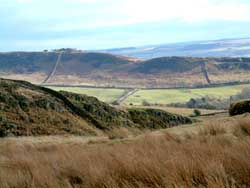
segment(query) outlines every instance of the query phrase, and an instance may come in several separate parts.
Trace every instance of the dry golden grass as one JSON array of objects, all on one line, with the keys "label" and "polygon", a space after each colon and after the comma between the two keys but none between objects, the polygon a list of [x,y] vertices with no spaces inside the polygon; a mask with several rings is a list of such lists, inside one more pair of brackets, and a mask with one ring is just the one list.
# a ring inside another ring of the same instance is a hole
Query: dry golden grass
[{"label": "dry golden grass", "polygon": [[[38,142],[30,141],[24,138],[9,138],[1,140],[0,145],[0,188],[7,188],[100,188],[104,187],[109,188],[130,188],[134,187],[141,188],[158,188],[162,187],[181,188],[197,187],[202,188],[208,187],[215,188],[245,188],[250,187],[250,138],[248,132],[250,123],[250,118],[243,117],[233,121],[232,125],[233,129],[227,129],[225,124],[216,124],[204,126],[202,130],[185,138],[180,138],[179,136],[165,132],[160,135],[148,133],[134,140],[122,142],[91,142],[91,145],[84,142],[74,141],[73,139],[63,142]],[[235,130],[241,132],[245,134],[235,134]]]},{"label": "dry golden grass", "polygon": [[125,128],[114,128],[107,133],[107,134],[109,138],[110,139],[121,139],[128,138],[130,134],[129,130]]},{"label": "dry golden grass", "polygon": [[240,136],[244,135],[246,136],[250,136],[250,121],[248,121],[248,120],[244,118],[245,119],[240,119],[238,122],[238,126],[235,126],[234,129],[234,133],[236,136]]},{"label": "dry golden grass", "polygon": [[225,125],[215,124],[211,123],[209,124],[204,127],[200,128],[199,133],[199,135],[205,136],[209,136],[209,135],[213,136],[225,134],[227,133],[227,129],[226,129]]}]

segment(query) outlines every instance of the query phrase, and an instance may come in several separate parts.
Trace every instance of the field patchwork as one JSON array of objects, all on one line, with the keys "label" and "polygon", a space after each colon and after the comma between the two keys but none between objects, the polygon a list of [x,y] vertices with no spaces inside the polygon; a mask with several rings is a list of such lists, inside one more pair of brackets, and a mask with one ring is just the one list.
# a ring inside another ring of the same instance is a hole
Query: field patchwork
[{"label": "field patchwork", "polygon": [[[139,90],[132,95],[127,98],[123,103],[125,105],[131,105],[129,104],[138,105],[142,105],[144,100],[151,104],[164,104],[177,103],[177,102],[181,103],[189,101],[192,98],[199,98],[207,96],[211,97],[224,99],[236,94],[240,92],[245,88],[250,88],[250,84],[244,84],[242,85],[226,86],[209,88],[187,89],[152,89],[154,90],[147,89],[143,90]],[[80,94],[84,94],[95,97],[104,102],[111,103],[119,98],[126,93],[126,89],[97,88],[93,88],[75,87],[52,87],[52,86],[48,88],[50,88],[57,91],[61,90]]]},{"label": "field patchwork", "polygon": [[188,89],[163,89],[145,90],[141,90],[129,97],[123,103],[127,105],[131,104],[136,105],[140,105],[145,101],[146,101],[151,104],[166,104],[175,103],[179,102],[180,103],[189,101],[192,98],[199,98],[207,96],[217,98],[227,98],[240,92],[244,88],[250,87],[250,85],[238,85],[234,86],[227,86],[210,88]]}]

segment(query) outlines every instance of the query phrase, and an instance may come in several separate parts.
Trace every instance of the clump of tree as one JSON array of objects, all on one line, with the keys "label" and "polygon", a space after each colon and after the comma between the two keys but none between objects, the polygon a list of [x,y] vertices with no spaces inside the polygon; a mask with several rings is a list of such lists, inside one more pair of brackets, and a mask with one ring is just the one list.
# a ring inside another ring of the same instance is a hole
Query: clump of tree
[{"label": "clump of tree", "polygon": [[241,89],[243,90],[239,93],[230,97],[231,102],[233,102],[246,99],[250,99],[250,88],[243,88],[245,89]]},{"label": "clump of tree", "polygon": [[201,111],[197,109],[194,109],[193,113],[195,117],[196,116],[200,116],[201,115]]},{"label": "clump of tree", "polygon": [[227,109],[229,105],[227,99],[214,98],[207,96],[205,97],[199,98],[193,99],[195,98],[191,98],[188,102],[184,103],[176,103],[170,104],[170,106],[179,107],[191,108],[200,109]]},{"label": "clump of tree", "polygon": [[170,106],[179,107],[193,108],[206,109],[213,109],[224,110],[229,108],[230,104],[234,103],[238,101],[243,100],[250,99],[250,88],[243,88],[241,92],[235,95],[230,96],[229,98],[224,98],[226,99],[211,97],[207,96],[200,98],[195,98],[197,99],[191,98],[188,102],[184,103],[176,103],[170,104]]},{"label": "clump of tree", "polygon": [[248,112],[249,114],[250,112],[250,100],[244,100],[246,101],[241,101],[234,103],[231,104],[229,109],[229,113],[231,116],[243,114]]}]

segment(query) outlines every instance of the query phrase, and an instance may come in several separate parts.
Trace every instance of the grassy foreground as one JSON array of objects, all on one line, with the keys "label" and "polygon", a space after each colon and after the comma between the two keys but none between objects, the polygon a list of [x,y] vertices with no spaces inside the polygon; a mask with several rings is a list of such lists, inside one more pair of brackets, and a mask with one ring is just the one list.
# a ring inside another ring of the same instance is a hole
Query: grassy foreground
[{"label": "grassy foreground", "polygon": [[139,187],[137,188],[174,187],[191,187],[232,188],[237,187],[246,188],[250,186],[250,117],[240,116],[242,117],[226,120],[214,121],[200,128],[198,126],[196,132],[183,132],[177,135],[167,131],[146,134],[135,139],[124,141],[102,141],[94,140],[86,142],[79,141],[79,136],[74,139],[66,139],[59,141],[53,141],[49,142],[46,138],[37,142],[35,138],[24,139],[22,138],[7,138],[0,141],[0,188],[18,188],[22,187],[31,188],[101,188],[105,187],[112,188],[120,187],[125,188]]}]

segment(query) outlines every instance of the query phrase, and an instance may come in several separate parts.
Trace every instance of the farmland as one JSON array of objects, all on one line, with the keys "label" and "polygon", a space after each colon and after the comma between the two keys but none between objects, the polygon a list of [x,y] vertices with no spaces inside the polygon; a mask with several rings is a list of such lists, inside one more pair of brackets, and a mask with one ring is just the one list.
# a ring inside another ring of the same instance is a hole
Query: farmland
[{"label": "farmland", "polygon": [[121,96],[122,96],[125,91],[124,89],[110,89],[96,88],[92,88],[74,87],[48,87],[51,89],[58,91],[66,91],[81,94],[85,94],[91,96],[93,96],[104,102],[110,103],[114,101]]},{"label": "farmland", "polygon": [[171,89],[141,90],[136,93],[128,98],[124,103],[128,105],[128,104],[139,105],[145,100],[151,104],[167,104],[179,102],[186,102],[192,98],[198,98],[208,96],[218,98],[227,98],[240,92],[243,88],[250,87],[250,85],[238,85],[234,86],[228,86],[211,88],[189,89]]},{"label": "farmland", "polygon": [[[227,98],[240,92],[244,88],[250,87],[250,85],[236,85],[234,86],[226,86],[209,88],[189,89],[159,89],[149,90],[151,89],[140,90],[135,93],[127,98],[123,103],[123,104],[127,105],[131,104],[136,105],[141,105],[144,100],[152,104],[168,104],[178,102],[186,102],[192,98],[198,98],[208,96],[218,98]],[[125,93],[125,89],[114,89],[106,88],[108,89],[99,88],[95,88],[63,87],[49,87],[52,89],[57,90],[63,90],[81,94],[84,94],[96,97],[101,100],[105,102],[111,103],[117,99]]]}]

